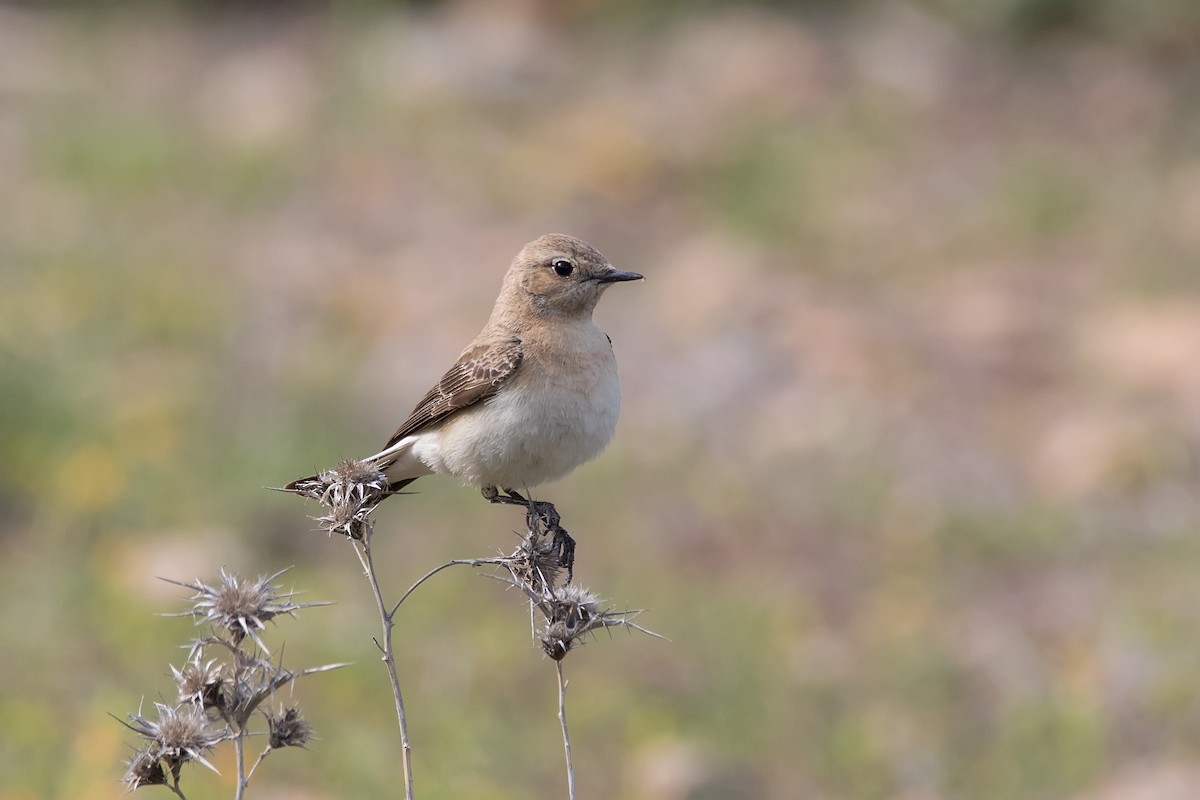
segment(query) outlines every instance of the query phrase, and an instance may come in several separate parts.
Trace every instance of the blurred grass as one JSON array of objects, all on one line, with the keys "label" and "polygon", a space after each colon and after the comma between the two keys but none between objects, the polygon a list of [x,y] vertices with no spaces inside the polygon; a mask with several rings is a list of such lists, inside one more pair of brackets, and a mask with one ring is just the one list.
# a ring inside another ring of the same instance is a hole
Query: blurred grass
[{"label": "blurred grass", "polygon": [[[626,405],[616,443],[599,461],[549,489],[580,542],[579,580],[672,640],[603,639],[570,656],[571,716],[582,795],[621,798],[1106,798],[1200,774],[1195,678],[1200,457],[1200,235],[1196,14],[1191,3],[1010,1],[967,4],[351,4],[238,8],[225,3],[0,5],[0,358],[0,799],[117,796],[124,731],[109,718],[170,693],[167,662],[180,663],[190,623],[153,616],[183,603],[156,575],[182,579],[286,567],[307,597],[338,601],[278,627],[292,666],[352,660],[356,667],[302,682],[295,695],[320,737],[307,752],[274,755],[254,785],[267,797],[357,797],[396,792],[396,742],[366,589],[346,545],[314,535],[301,504],[262,489],[376,445],[480,325],[512,251],[543,230],[574,231],[650,280],[609,296],[598,313],[620,357]],[[563,792],[552,670],[531,644],[520,599],[465,570],[438,576],[406,605],[399,631],[421,797],[517,798]],[[380,513],[381,562],[393,593],[442,560],[508,549],[519,518],[433,479]],[[190,798],[229,797],[231,765],[218,777],[188,774]]]}]

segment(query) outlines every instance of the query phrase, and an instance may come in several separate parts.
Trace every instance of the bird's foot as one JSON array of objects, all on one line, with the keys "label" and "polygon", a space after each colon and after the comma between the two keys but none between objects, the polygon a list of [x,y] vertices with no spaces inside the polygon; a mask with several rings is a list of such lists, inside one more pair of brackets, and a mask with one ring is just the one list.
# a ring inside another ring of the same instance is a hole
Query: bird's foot
[{"label": "bird's foot", "polygon": [[481,490],[482,496],[489,502],[495,504],[518,505],[528,508],[531,502],[514,490],[508,489],[501,489],[496,486],[484,486]]},{"label": "bird's foot", "polygon": [[576,543],[566,530],[557,524],[552,527],[552,546],[558,554],[558,564],[566,569],[566,578],[565,583],[570,584],[573,578],[573,571]]},{"label": "bird's foot", "polygon": [[572,583],[576,542],[560,524],[561,518],[554,505],[547,501],[529,501],[527,508],[527,524],[531,530],[539,530],[550,535],[553,549],[558,555],[558,564],[566,569],[566,583]]},{"label": "bird's foot", "polygon": [[493,503],[522,506],[526,508],[527,524],[531,530],[540,530],[551,535],[553,548],[558,555],[558,563],[567,570],[566,582],[570,583],[573,577],[573,570],[576,542],[561,525],[561,516],[552,502],[528,499],[515,490],[508,488],[501,490],[494,486],[487,486],[481,490],[484,498]]}]

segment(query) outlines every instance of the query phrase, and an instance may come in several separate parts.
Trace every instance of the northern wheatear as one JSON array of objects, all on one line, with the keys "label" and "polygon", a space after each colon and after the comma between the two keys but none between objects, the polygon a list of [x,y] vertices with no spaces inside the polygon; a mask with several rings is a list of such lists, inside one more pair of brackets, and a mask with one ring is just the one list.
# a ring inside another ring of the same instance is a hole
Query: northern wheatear
[{"label": "northern wheatear", "polygon": [[[611,283],[643,279],[641,274],[615,269],[601,253],[581,240],[562,234],[547,234],[529,243],[518,253],[507,272],[489,321],[443,377],[422,399],[381,451],[363,461],[384,472],[393,493],[426,474],[446,474],[477,487],[492,502],[518,503],[550,516],[551,527],[557,527],[557,515],[549,503],[534,503],[517,492],[561,477],[600,453],[613,436],[621,404],[617,368],[609,337],[592,320],[592,311]],[[314,476],[291,482],[289,491],[318,479]]]}]

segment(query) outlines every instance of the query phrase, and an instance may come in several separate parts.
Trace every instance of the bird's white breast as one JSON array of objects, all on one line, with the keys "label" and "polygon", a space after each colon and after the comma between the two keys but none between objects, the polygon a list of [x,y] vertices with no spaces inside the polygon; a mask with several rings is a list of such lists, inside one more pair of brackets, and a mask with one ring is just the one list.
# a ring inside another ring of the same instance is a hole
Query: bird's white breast
[{"label": "bird's white breast", "polygon": [[523,489],[559,478],[599,454],[613,436],[620,408],[619,383],[615,359],[605,334],[589,320],[551,338],[527,342],[525,359],[518,374],[491,399],[459,413],[430,435],[420,435],[411,452],[434,472],[452,475],[471,485]]}]

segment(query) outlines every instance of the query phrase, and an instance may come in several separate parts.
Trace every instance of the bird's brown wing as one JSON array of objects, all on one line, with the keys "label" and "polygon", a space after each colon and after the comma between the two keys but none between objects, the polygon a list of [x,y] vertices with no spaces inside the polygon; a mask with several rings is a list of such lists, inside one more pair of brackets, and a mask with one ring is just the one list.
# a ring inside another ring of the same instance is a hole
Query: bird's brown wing
[{"label": "bird's brown wing", "polygon": [[523,360],[521,339],[513,338],[499,343],[478,344],[467,349],[432,389],[421,399],[408,418],[391,437],[384,449],[388,449],[404,438],[431,424],[439,421],[456,411],[489,398],[516,372]]}]

